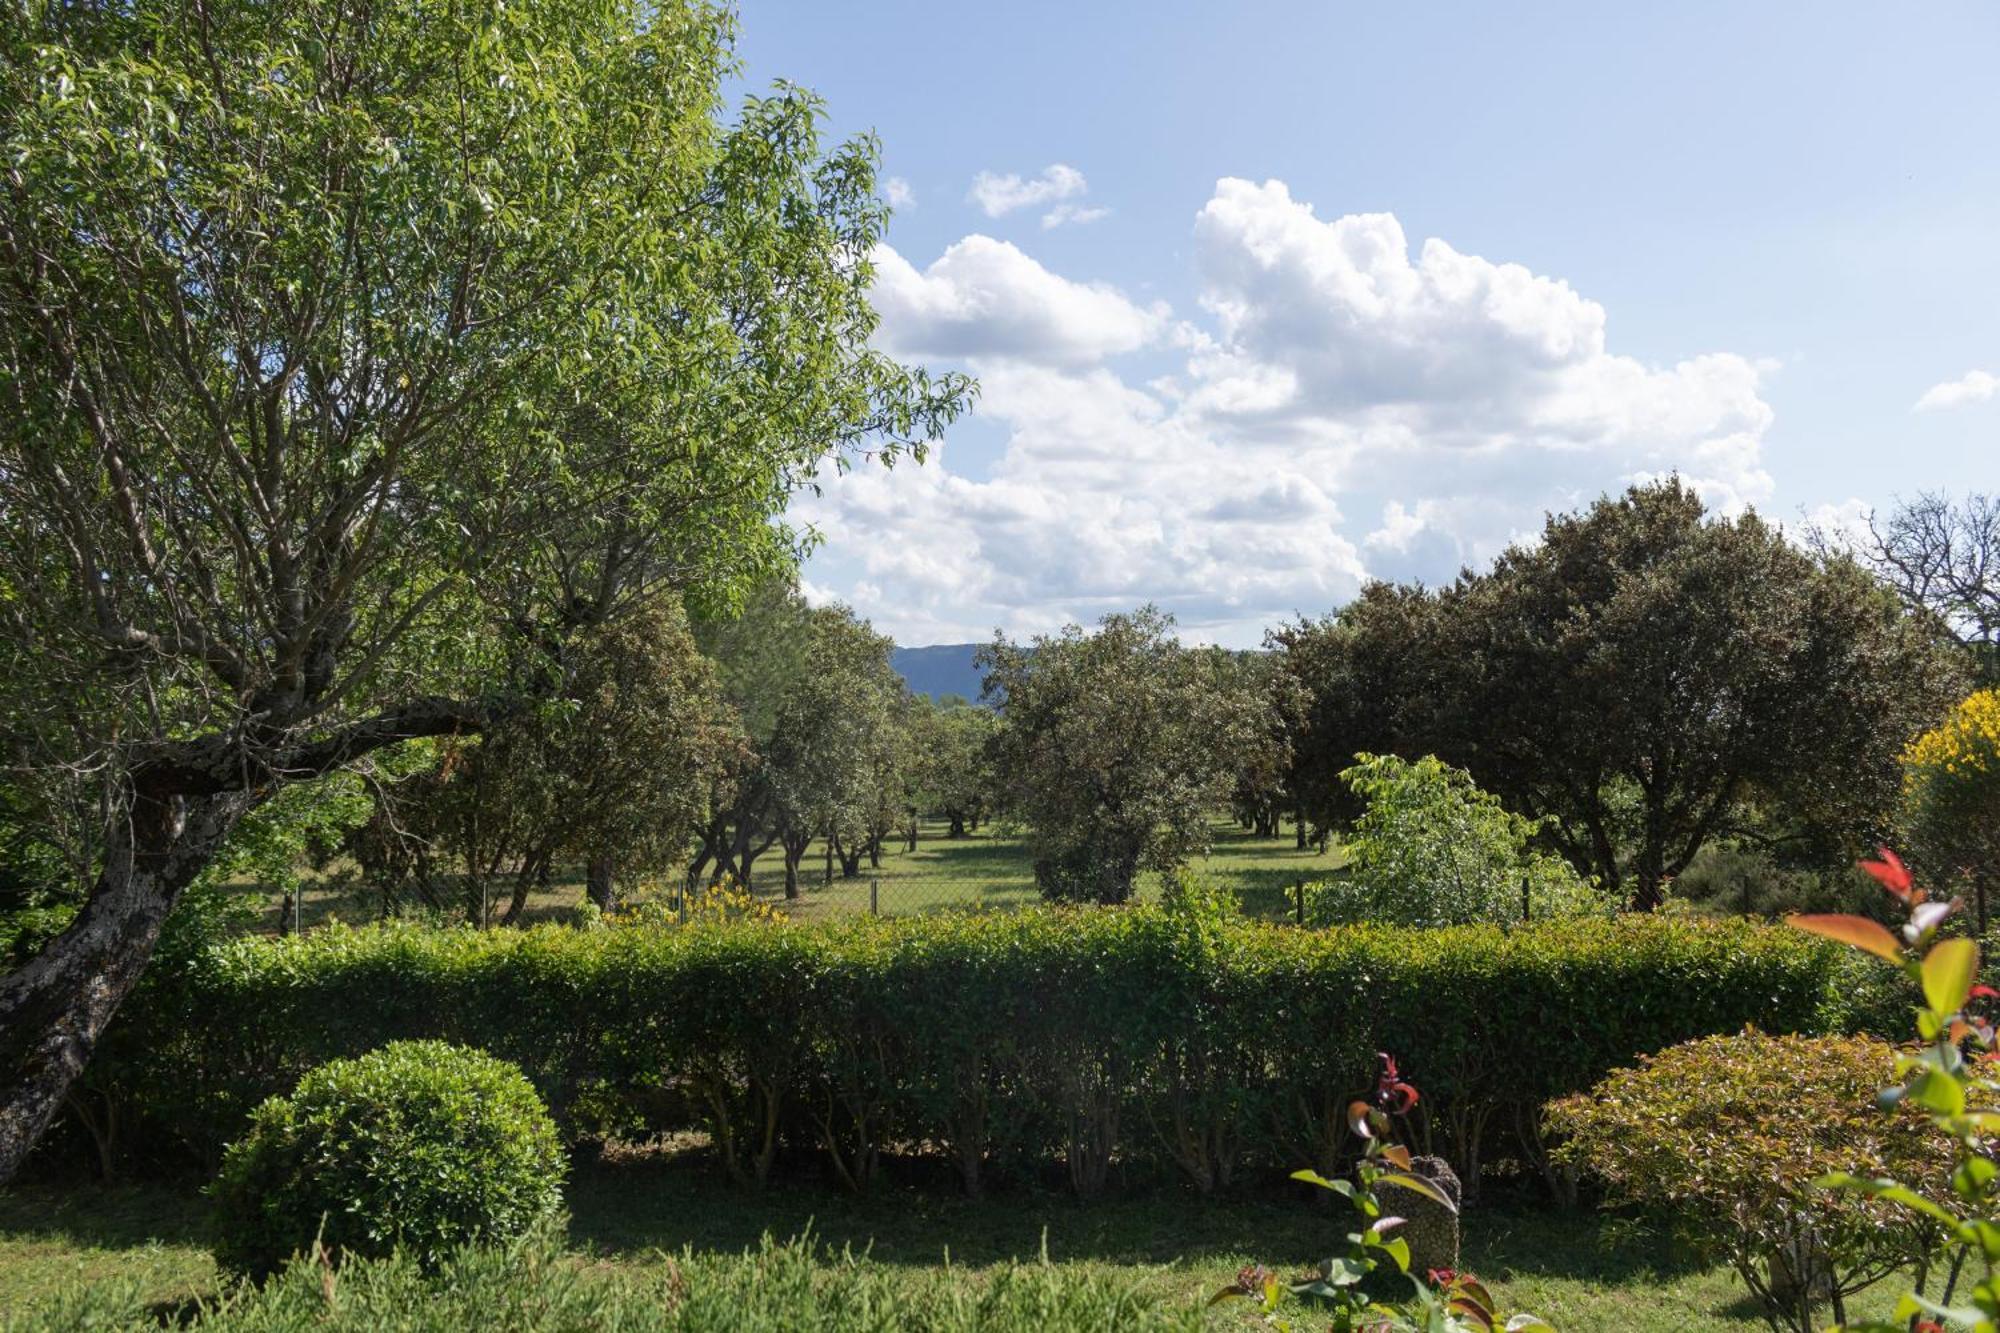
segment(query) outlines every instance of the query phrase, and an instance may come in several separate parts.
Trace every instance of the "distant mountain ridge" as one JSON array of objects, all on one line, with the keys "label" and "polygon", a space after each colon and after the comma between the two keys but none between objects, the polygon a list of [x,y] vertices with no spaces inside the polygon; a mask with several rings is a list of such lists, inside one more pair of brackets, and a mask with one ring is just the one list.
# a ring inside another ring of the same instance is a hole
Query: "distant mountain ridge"
[{"label": "distant mountain ridge", "polygon": [[913,693],[926,694],[934,700],[953,693],[975,703],[980,699],[983,675],[975,664],[975,655],[984,644],[964,643],[911,647],[897,647],[892,651],[891,662]]}]

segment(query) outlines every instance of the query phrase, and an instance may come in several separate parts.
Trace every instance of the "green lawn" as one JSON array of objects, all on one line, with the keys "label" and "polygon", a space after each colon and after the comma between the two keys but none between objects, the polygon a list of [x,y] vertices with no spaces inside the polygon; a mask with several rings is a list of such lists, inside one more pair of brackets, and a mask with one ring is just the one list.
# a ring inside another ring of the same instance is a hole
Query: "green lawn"
[{"label": "green lawn", "polygon": [[[1030,856],[1022,838],[989,824],[970,836],[951,840],[942,821],[925,824],[915,851],[906,853],[899,842],[885,850],[879,869],[864,863],[858,877],[842,878],[836,862],[833,880],[826,881],[823,849],[817,841],[802,860],[802,896],[788,903],[783,896],[783,863],[777,848],[767,851],[754,865],[753,892],[801,919],[820,919],[869,912],[872,896],[883,914],[907,915],[940,910],[1017,907],[1037,900]],[[1257,838],[1225,818],[1212,821],[1212,850],[1196,867],[1238,890],[1247,913],[1267,917],[1290,916],[1298,882],[1322,877],[1344,864],[1338,846],[1326,853],[1296,850],[1296,837],[1289,831],[1276,838]],[[337,880],[333,886],[307,890],[301,911],[308,927],[335,916],[351,921],[367,919],[378,909],[371,896]],[[573,869],[558,877],[548,892],[533,895],[527,915],[532,920],[562,920],[573,914],[583,895],[580,871]],[[1139,892],[1142,899],[1158,894],[1158,876],[1142,875]],[[275,894],[263,926],[274,931],[279,922]]]},{"label": "green lawn", "polygon": [[[1333,1215],[1282,1196],[1207,1200],[1169,1190],[1082,1205],[1061,1194],[1018,1188],[978,1204],[950,1194],[942,1182],[890,1184],[859,1200],[805,1184],[778,1185],[756,1194],[722,1186],[704,1155],[692,1153],[580,1166],[570,1185],[572,1248],[594,1267],[640,1276],[656,1273],[667,1253],[734,1254],[757,1244],[766,1231],[782,1238],[809,1232],[829,1247],[863,1253],[899,1284],[980,1283],[1001,1263],[1041,1256],[1133,1285],[1164,1301],[1197,1303],[1252,1260],[1294,1273],[1325,1252]],[[1657,1231],[1589,1211],[1559,1212],[1504,1197],[1468,1211],[1464,1266],[1490,1281],[1509,1308],[1534,1310],[1571,1333],[1689,1333],[1762,1327],[1729,1271],[1691,1261]],[[163,1309],[216,1289],[216,1275],[201,1241],[201,1204],[194,1194],[146,1187],[55,1190],[33,1185],[0,1193],[0,1310],[25,1310],[72,1281],[136,1280]],[[1240,1307],[1211,1321],[1218,1327],[1241,1325]]]}]

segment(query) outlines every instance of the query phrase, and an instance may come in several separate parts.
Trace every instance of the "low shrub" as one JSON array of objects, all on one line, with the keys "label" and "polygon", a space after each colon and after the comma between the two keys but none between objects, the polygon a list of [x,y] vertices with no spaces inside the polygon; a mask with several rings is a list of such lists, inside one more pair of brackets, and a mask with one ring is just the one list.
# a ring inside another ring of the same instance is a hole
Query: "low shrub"
[{"label": "low shrub", "polygon": [[[308,1257],[291,1263],[258,1289],[247,1285],[182,1315],[174,1324],[202,1333],[472,1333],[568,1333],[611,1328],[626,1333],[874,1333],[885,1328],[927,1333],[1068,1333],[1114,1329],[1136,1333],[1194,1333],[1205,1326],[1200,1310],[1131,1288],[1099,1272],[1044,1263],[1000,1265],[982,1282],[928,1282],[892,1265],[823,1251],[806,1238],[733,1256],[684,1254],[641,1273],[579,1262],[562,1248],[559,1228],[541,1228],[519,1242],[456,1250],[433,1271],[405,1254],[330,1268]],[[72,1288],[35,1311],[0,1312],[0,1333],[68,1333],[81,1327],[111,1333],[159,1333],[161,1312],[148,1306],[138,1287],[102,1282]]]},{"label": "low shrub", "polygon": [[1517,928],[1309,930],[1223,920],[1202,911],[1141,908],[1110,912],[1049,909],[814,926],[448,930],[393,925],[221,943],[130,1006],[100,1068],[158,1144],[175,1140],[202,1160],[238,1133],[252,1105],[324,1062],[413,1037],[472,1044],[521,1065],[570,1138],[706,1129],[731,1173],[753,1185],[776,1170],[789,1145],[819,1150],[841,1184],[864,1189],[886,1148],[940,1155],[975,1193],[997,1173],[1056,1163],[1081,1194],[1154,1170],[1178,1171],[1202,1189],[1222,1188],[1247,1171],[1332,1170],[1351,1152],[1344,1110],[1390,1043],[1425,1093],[1416,1146],[1447,1158],[1470,1187],[1485,1156],[1537,1151],[1541,1103],[1589,1087],[1613,1067],[1695,1036],[1740,1030],[1829,1031],[1842,1021],[1832,945],[1781,929],[1690,919],[1582,919]]},{"label": "low shrub", "polygon": [[1687,1042],[1613,1073],[1589,1093],[1555,1103],[1548,1112],[1552,1127],[1570,1136],[1556,1154],[1606,1184],[1613,1198],[1669,1212],[1702,1251],[1730,1261],[1777,1328],[1812,1328],[1812,1306],[1831,1303],[1839,1320],[1846,1297],[1905,1267],[1922,1265],[1941,1240],[1935,1220],[1862,1195],[1829,1191],[1815,1183],[1836,1167],[1872,1176],[1891,1175],[1934,1197],[1948,1196],[1952,1149],[1912,1107],[1884,1115],[1875,1104],[1878,1087],[1896,1061],[1895,1048],[1873,1038],[1776,1036],[1748,1032]]},{"label": "low shrub", "polygon": [[397,1042],[355,1059],[334,1061],[308,1074],[290,1096],[270,1098],[253,1111],[245,1136],[229,1148],[214,1187],[217,1261],[226,1269],[259,1278],[318,1242],[332,1257],[384,1256],[398,1249],[426,1267],[467,1242],[516,1238],[559,1211],[565,1162],[555,1128],[538,1096],[518,1069],[492,1056],[434,1041]]}]

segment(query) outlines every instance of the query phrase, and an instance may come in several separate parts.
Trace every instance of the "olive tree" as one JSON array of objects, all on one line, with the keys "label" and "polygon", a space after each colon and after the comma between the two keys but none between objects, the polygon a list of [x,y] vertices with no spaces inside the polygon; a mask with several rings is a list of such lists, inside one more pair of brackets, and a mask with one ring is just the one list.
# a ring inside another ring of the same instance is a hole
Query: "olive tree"
[{"label": "olive tree", "polygon": [[1255,715],[1248,696],[1232,687],[1227,657],[1214,651],[1186,648],[1173,635],[1174,618],[1150,606],[1129,614],[1107,615],[1093,634],[1073,624],[1057,635],[1016,643],[999,636],[981,651],[986,696],[996,704],[1002,722],[992,748],[1002,807],[1029,829],[1038,886],[1047,897],[1117,903],[1128,900],[1140,869],[1172,869],[1206,848],[1210,815],[1229,800],[1240,753],[1255,739]]},{"label": "olive tree", "polygon": [[422,780],[382,788],[387,814],[407,837],[429,837],[433,856],[449,856],[465,870],[468,905],[485,905],[492,881],[503,872],[512,879],[501,923],[520,922],[532,890],[546,886],[557,863],[583,863],[588,897],[602,911],[616,907],[618,875],[651,873],[679,861],[705,811],[702,798],[713,766],[727,761],[734,738],[707,659],[698,652],[676,600],[659,596],[614,621],[586,626],[570,637],[557,663],[562,677],[547,699],[495,722],[471,743],[453,747]]},{"label": "olive tree", "polygon": [[698,0],[546,0],[514,6],[157,0],[90,6],[28,2],[0,12],[0,516],[0,639],[34,711],[6,719],[16,759],[54,784],[82,775],[100,811],[89,890],[70,927],[0,985],[0,1181],[14,1174],[145,966],[166,916],[247,813],[279,792],[414,737],[473,733],[550,695],[563,641],[667,586],[716,602],[790,558],[796,538],[775,516],[817,468],[922,444],[963,404],[967,386],[902,368],[870,348],[869,261],[883,222],[869,141],[823,146],[817,102],[789,88],[724,117],[719,93],[732,59],[727,16]]},{"label": "olive tree", "polygon": [[815,837],[825,837],[830,858],[842,847],[844,868],[854,873],[898,781],[891,771],[904,686],[890,664],[891,643],[844,606],[811,607],[790,581],[761,586],[738,616],[712,619],[697,626],[745,739],[728,781],[717,786],[689,879],[734,877],[748,885],[755,860],[775,844],[784,856],[786,897],[799,896],[802,858]]}]

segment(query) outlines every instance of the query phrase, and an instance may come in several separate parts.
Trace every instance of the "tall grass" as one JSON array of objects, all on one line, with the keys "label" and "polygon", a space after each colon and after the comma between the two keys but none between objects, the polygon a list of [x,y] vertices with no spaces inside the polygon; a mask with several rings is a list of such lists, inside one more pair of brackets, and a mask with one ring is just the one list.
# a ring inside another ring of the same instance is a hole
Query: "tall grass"
[{"label": "tall grass", "polygon": [[148,1305],[137,1283],[113,1281],[70,1287],[32,1313],[0,1316],[3,1333],[67,1333],[71,1330],[157,1330],[163,1321],[210,1333],[477,1333],[503,1328],[511,1333],[756,1333],[761,1330],[836,1333],[1070,1330],[1194,1330],[1203,1326],[1197,1306],[1166,1302],[1108,1276],[1040,1263],[1001,1265],[976,1284],[893,1267],[847,1253],[834,1254],[805,1238],[780,1244],[767,1238],[758,1249],[731,1258],[685,1252],[639,1272],[565,1255],[557,1232],[545,1232],[509,1247],[463,1249],[432,1279],[407,1257],[353,1262],[336,1268],[310,1258],[298,1260],[263,1287],[240,1286],[220,1297],[173,1310]]}]

